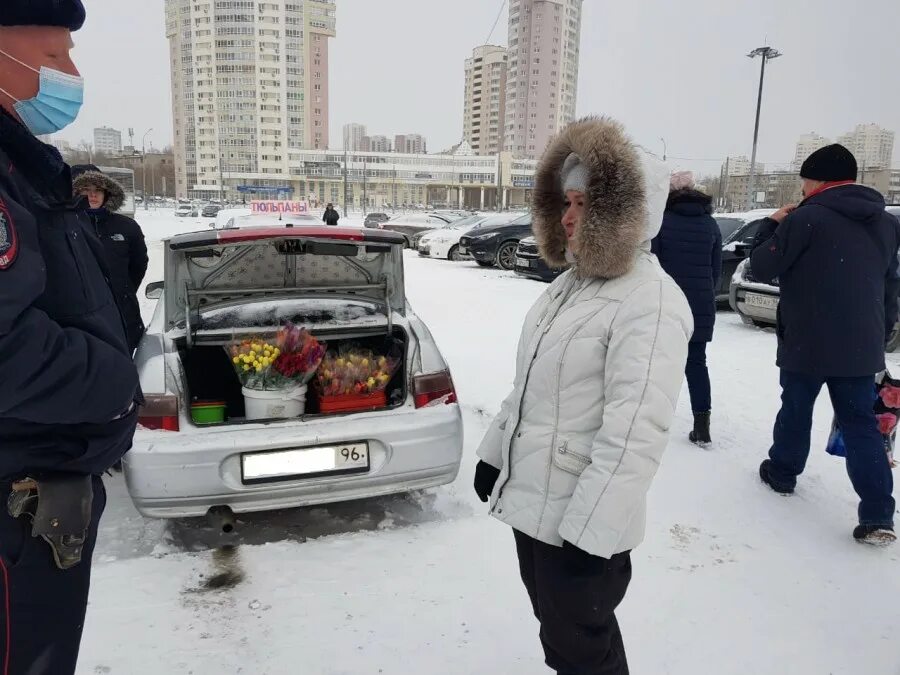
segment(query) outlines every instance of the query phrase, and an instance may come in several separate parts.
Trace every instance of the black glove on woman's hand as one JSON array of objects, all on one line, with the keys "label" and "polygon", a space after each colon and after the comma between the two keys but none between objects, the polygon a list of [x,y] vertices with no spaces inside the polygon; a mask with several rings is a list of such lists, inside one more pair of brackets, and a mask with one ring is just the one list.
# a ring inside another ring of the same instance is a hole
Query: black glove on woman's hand
[{"label": "black glove on woman's hand", "polygon": [[474,482],[474,488],[479,498],[483,502],[487,502],[492,494],[494,486],[500,474],[500,470],[483,461],[479,461],[476,467]]}]

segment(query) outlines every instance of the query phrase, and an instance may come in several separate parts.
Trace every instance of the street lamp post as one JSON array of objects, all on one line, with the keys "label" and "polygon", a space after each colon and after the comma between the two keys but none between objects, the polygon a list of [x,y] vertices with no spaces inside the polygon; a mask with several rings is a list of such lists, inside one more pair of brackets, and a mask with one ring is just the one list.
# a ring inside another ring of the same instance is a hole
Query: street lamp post
[{"label": "street lamp post", "polygon": [[146,142],[147,136],[154,130],[151,128],[144,133],[142,140],[142,151],[141,155],[142,175],[142,191],[145,211],[149,209],[149,201],[146,192]]},{"label": "street lamp post", "polygon": [[756,113],[752,154],[749,181],[749,208],[752,209],[755,194],[756,172],[756,163],[761,112],[765,72],[768,60],[774,59],[783,56],[779,51],[771,47],[766,46],[758,48],[749,53],[748,57],[752,59],[758,56],[762,57],[758,96],[758,100]]},{"label": "street lamp post", "polygon": [[664,162],[667,161],[667,144],[665,138],[660,137],[660,141],[662,142],[664,151],[663,152],[663,156],[662,158]]}]

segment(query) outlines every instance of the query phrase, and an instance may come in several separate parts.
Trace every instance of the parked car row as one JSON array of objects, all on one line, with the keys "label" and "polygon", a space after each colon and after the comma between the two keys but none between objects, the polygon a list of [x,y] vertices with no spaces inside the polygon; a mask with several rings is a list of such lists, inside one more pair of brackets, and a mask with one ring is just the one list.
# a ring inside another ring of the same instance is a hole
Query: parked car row
[{"label": "parked car row", "polygon": [[[420,234],[417,244],[419,255],[423,257],[455,261],[470,260],[483,267],[497,267],[504,270],[513,271],[524,277],[550,282],[566,270],[549,268],[540,257],[536,241],[533,236],[531,214],[522,212],[508,212],[494,215],[473,215],[466,218],[448,223],[442,227]],[[385,230],[391,228],[391,221],[383,224]]]}]

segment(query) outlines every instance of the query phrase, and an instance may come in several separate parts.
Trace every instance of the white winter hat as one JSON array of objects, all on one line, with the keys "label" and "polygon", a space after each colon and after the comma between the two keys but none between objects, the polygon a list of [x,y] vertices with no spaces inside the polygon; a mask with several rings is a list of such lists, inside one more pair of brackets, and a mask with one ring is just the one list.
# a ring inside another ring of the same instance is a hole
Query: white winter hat
[{"label": "white winter hat", "polygon": [[588,172],[587,168],[581,160],[579,156],[574,153],[570,153],[563,164],[560,174],[563,193],[570,191],[587,192],[588,176]]}]

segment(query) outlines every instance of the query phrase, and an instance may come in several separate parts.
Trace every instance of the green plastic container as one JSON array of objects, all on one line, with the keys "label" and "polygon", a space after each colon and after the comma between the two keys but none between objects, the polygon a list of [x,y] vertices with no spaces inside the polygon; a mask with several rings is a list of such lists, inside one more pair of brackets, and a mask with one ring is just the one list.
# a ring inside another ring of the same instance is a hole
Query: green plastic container
[{"label": "green plastic container", "polygon": [[198,425],[202,425],[219,424],[225,422],[226,406],[226,402],[222,401],[198,401],[191,404],[191,414],[193,422]]}]

